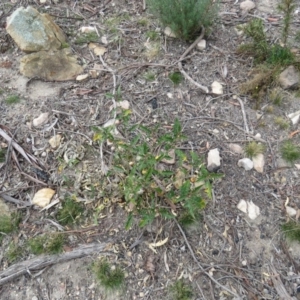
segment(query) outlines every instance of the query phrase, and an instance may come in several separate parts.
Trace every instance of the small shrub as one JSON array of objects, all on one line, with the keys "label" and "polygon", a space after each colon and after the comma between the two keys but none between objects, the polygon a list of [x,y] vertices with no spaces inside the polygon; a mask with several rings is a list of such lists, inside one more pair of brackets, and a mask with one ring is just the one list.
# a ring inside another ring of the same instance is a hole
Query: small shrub
[{"label": "small shrub", "polygon": [[199,33],[202,26],[206,28],[210,27],[213,23],[216,18],[218,9],[218,2],[211,0],[148,0],[149,6],[154,15],[156,15],[160,21],[164,26],[169,26],[176,36],[185,40],[194,39]]},{"label": "small shrub", "polygon": [[188,300],[192,299],[193,295],[193,292],[191,286],[187,285],[183,280],[177,280],[170,288],[172,296],[172,299],[177,300]]},{"label": "small shrub", "polygon": [[20,97],[17,95],[11,95],[9,96],[5,99],[5,103],[9,105],[12,105],[20,102]]},{"label": "small shrub", "polygon": [[255,157],[259,154],[263,153],[265,150],[265,148],[263,144],[255,142],[256,141],[251,141],[246,145],[244,150],[247,157],[251,158]]},{"label": "small shrub", "polygon": [[83,211],[84,209],[82,204],[77,202],[71,197],[67,196],[62,203],[62,207],[58,212],[57,216],[57,220],[63,225],[69,225],[75,223]]},{"label": "small shrub", "polygon": [[300,242],[300,225],[297,223],[293,221],[291,221],[284,223],[281,227],[282,231],[287,238],[292,241],[295,241]]},{"label": "small shrub", "polygon": [[102,287],[103,287],[108,291],[112,291],[117,290],[123,287],[125,278],[125,275],[121,268],[118,267],[114,268],[111,267],[107,260],[96,262],[93,268],[94,272]]},{"label": "small shrub", "polygon": [[296,160],[300,159],[300,147],[294,144],[290,141],[287,141],[283,143],[280,150],[281,151],[281,155],[284,160],[290,163],[294,163]]},{"label": "small shrub", "polygon": [[178,85],[182,82],[183,78],[183,75],[179,72],[176,72],[169,74],[169,78],[173,83],[174,85]]}]

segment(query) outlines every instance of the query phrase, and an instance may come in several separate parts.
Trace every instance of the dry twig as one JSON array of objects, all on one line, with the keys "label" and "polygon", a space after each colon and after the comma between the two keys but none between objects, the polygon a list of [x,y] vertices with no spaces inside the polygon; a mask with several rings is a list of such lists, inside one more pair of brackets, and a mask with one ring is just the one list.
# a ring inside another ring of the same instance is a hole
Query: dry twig
[{"label": "dry twig", "polygon": [[108,243],[95,243],[93,244],[84,245],[72,251],[58,255],[49,255],[37,257],[26,261],[15,264],[0,273],[0,286],[24,274],[39,270],[48,266],[74,259],[79,258],[90,255],[101,253],[106,255],[108,251],[106,249]]}]

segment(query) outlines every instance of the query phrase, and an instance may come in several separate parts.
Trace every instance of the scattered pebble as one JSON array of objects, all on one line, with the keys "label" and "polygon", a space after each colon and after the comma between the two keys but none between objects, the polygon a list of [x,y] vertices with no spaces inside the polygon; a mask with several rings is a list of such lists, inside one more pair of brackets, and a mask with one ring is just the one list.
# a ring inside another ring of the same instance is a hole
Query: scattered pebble
[{"label": "scattered pebble", "polygon": [[207,169],[212,172],[217,171],[221,164],[220,159],[220,154],[218,149],[216,148],[214,149],[213,149],[208,152],[207,163]]},{"label": "scattered pebble", "polygon": [[243,167],[246,171],[251,170],[253,167],[254,166],[252,161],[248,158],[242,158],[244,159],[240,159],[238,162],[238,166],[241,167]]}]

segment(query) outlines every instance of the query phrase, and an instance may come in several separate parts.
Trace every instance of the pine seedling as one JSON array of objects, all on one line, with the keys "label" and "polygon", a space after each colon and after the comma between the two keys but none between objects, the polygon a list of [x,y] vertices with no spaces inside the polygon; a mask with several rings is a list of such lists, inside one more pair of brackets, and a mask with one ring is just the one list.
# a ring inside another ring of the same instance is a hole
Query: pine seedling
[{"label": "pine seedling", "polygon": [[283,21],[282,36],[282,40],[285,46],[287,43],[287,41],[291,23],[293,16],[292,18],[293,13],[296,8],[296,0],[281,0],[281,2],[278,6],[278,10],[283,13]]},{"label": "pine seedling", "polygon": [[193,296],[193,292],[191,286],[187,285],[183,280],[177,280],[170,288],[172,296],[172,299],[177,300],[191,300]]},{"label": "pine seedling", "polygon": [[209,28],[213,23],[217,16],[218,8],[218,1],[208,0],[148,0],[149,6],[154,15],[157,16],[161,23],[165,26],[170,27],[172,32],[178,37],[188,41],[188,40],[193,39],[200,34],[201,27]]},{"label": "pine seedling", "polygon": [[282,231],[287,238],[292,241],[295,241],[300,242],[300,225],[297,223],[293,221],[291,221],[284,223],[281,227]]},{"label": "pine seedling", "polygon": [[265,150],[265,148],[263,144],[255,142],[256,141],[251,141],[246,145],[244,150],[246,157],[252,158],[257,156],[258,154],[262,154]]},{"label": "pine seedling", "polygon": [[282,158],[286,161],[292,164],[293,163],[297,160],[300,159],[300,147],[288,140],[282,144],[281,149],[280,148]]},{"label": "pine seedling", "polygon": [[282,117],[277,117],[274,119],[274,123],[279,126],[280,129],[284,130],[289,128],[289,126],[290,126],[288,121],[287,121]]},{"label": "pine seedling", "polygon": [[109,292],[113,292],[112,291],[121,289],[124,285],[125,275],[122,269],[118,267],[112,268],[114,267],[111,267],[107,260],[103,260],[96,263],[95,264],[93,268],[94,272],[102,287]]},{"label": "pine seedling", "polygon": [[17,95],[10,95],[5,99],[5,103],[9,105],[12,105],[20,102],[20,97]]},{"label": "pine seedling", "polygon": [[62,207],[58,212],[57,216],[57,220],[63,225],[68,225],[72,224],[76,222],[83,211],[84,209],[82,204],[77,202],[71,197],[67,197],[63,200],[62,205]]},{"label": "pine seedling", "polygon": [[170,74],[169,73],[169,78],[173,83],[175,86],[180,84],[182,82],[183,78],[182,74],[179,72],[174,72]]}]

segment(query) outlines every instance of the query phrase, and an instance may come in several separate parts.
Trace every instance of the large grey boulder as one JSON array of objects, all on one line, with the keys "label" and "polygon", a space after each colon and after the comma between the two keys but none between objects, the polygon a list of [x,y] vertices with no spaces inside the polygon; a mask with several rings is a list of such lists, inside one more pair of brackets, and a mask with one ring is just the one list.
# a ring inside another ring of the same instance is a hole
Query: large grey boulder
[{"label": "large grey boulder", "polygon": [[40,14],[35,8],[28,6],[26,9],[23,7],[18,8],[11,16],[7,18],[7,24],[6,29],[21,50],[27,53],[42,51],[55,50],[61,48],[62,44],[66,42],[64,34],[60,27],[55,24],[52,19],[48,14]]}]

